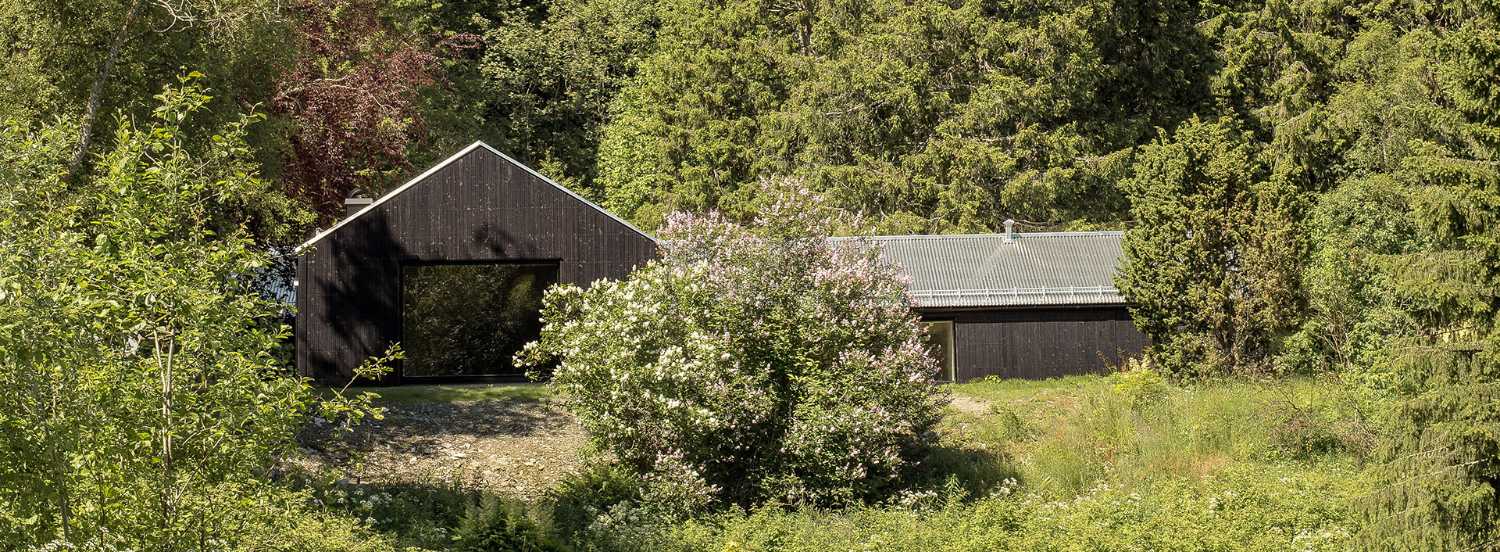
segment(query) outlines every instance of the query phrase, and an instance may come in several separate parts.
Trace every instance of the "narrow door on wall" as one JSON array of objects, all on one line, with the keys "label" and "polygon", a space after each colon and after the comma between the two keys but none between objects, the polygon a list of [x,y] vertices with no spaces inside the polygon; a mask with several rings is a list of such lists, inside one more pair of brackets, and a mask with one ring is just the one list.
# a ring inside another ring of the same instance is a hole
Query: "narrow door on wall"
[{"label": "narrow door on wall", "polygon": [[937,358],[939,365],[939,372],[933,377],[938,381],[950,382],[955,380],[954,343],[954,321],[932,321],[925,323],[925,336],[929,349]]}]

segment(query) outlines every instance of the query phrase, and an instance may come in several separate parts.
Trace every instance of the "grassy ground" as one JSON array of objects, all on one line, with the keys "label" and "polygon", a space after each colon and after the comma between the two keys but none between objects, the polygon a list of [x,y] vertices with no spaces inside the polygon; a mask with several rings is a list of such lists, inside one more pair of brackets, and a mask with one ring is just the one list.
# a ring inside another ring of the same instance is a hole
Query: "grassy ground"
[{"label": "grassy ground", "polygon": [[1060,499],[1078,494],[1101,482],[1133,488],[1164,478],[1203,478],[1232,467],[1291,463],[1310,467],[1357,463],[1373,438],[1351,400],[1337,383],[1304,378],[1271,382],[1223,381],[1180,387],[1161,384],[1142,387],[1116,378],[1076,377],[1041,381],[989,381],[956,385],[951,388],[958,400],[978,401],[988,406],[984,412],[951,411],[944,424],[945,439],[995,450],[1008,461],[1029,490]]},{"label": "grassy ground", "polygon": [[[639,528],[602,535],[599,544],[638,549],[728,550],[972,549],[977,550],[1255,549],[1333,550],[1350,547],[1354,513],[1350,506],[1361,485],[1361,463],[1371,439],[1358,408],[1337,382],[1305,379],[1270,382],[1228,381],[1180,387],[1149,379],[1091,376],[1039,381],[986,381],[946,386],[954,398],[940,429],[941,441],[914,487],[885,506],[838,512],[772,510],[732,514],[647,531]],[[325,466],[357,482],[365,496],[383,496],[373,509],[352,511],[375,520],[375,527],[405,545],[442,549],[446,530],[476,497],[492,495],[534,502],[565,473],[576,468],[584,441],[581,430],[541,385],[409,386],[382,390],[387,420],[361,431],[352,456],[325,458]]]}]

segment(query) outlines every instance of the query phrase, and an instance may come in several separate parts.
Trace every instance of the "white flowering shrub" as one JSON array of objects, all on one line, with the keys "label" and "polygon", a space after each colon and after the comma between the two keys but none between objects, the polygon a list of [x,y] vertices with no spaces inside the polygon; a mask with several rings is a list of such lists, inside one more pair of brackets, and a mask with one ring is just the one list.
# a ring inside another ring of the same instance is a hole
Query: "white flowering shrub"
[{"label": "white flowering shrub", "polygon": [[790,504],[842,505],[885,496],[931,445],[945,395],[931,383],[938,366],[925,346],[899,270],[883,262],[870,244],[826,241],[828,224],[810,204],[819,198],[803,193],[768,209],[764,219],[747,228],[713,216],[672,215],[662,233],[662,255],[622,281],[598,281],[587,290],[562,284],[547,292],[542,337],[517,356],[532,367],[553,366],[551,381],[599,447],[610,452],[650,489],[643,494],[677,502],[677,509],[774,501]]}]

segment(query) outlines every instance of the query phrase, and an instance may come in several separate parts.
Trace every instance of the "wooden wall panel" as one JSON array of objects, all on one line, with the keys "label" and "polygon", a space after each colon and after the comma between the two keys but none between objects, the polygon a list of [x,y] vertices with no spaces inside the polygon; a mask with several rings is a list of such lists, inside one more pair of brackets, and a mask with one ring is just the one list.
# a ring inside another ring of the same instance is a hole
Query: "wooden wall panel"
[{"label": "wooden wall panel", "polygon": [[[559,282],[586,285],[599,278],[620,279],[655,255],[654,241],[482,146],[474,149],[317,242],[299,257],[297,299],[299,311],[295,335],[299,369],[306,375],[334,384],[348,379],[358,364],[401,338],[400,267],[407,262],[559,261]],[[400,383],[399,372],[381,383]]]},{"label": "wooden wall panel", "polygon": [[1106,371],[1128,357],[1140,355],[1148,341],[1134,326],[1125,307],[1035,307],[1000,310],[924,311],[925,320],[954,320],[955,371],[958,380],[963,381],[991,375],[1009,378],[1036,379]]}]

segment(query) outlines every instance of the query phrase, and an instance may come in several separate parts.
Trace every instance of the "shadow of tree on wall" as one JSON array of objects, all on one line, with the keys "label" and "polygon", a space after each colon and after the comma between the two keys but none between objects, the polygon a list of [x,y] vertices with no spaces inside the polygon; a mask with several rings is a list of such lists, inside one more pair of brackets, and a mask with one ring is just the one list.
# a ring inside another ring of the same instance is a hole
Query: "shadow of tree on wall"
[{"label": "shadow of tree on wall", "polygon": [[302,284],[314,286],[318,297],[299,307],[307,310],[299,313],[299,323],[305,323],[307,332],[327,331],[333,339],[308,338],[306,356],[308,375],[326,383],[347,379],[343,371],[382,351],[399,338],[399,262],[410,255],[399,241],[385,213],[375,209],[351,223],[348,228],[359,240],[327,239],[313,246],[327,250],[305,253],[320,262],[330,262],[334,265],[313,271],[313,281]]}]

